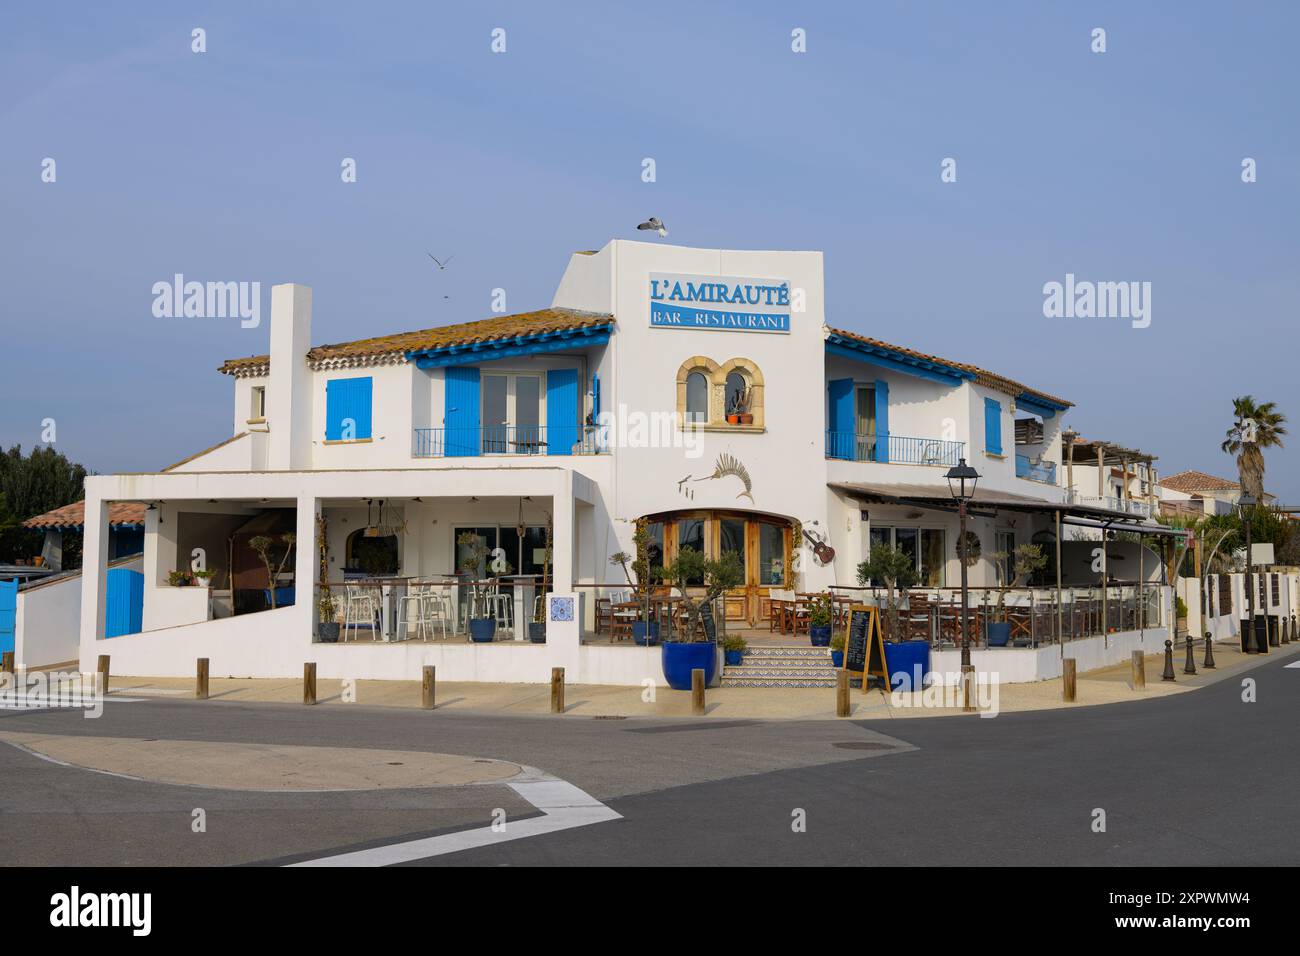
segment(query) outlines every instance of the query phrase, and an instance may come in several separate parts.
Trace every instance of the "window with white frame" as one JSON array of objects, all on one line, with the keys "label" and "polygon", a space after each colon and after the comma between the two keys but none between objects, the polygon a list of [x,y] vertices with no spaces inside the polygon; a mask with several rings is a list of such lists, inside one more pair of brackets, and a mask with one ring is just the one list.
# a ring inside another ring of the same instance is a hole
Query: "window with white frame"
[{"label": "window with white frame", "polygon": [[483,453],[514,453],[536,449],[544,440],[541,427],[545,414],[545,391],[542,377],[539,373],[486,372],[481,375],[481,418],[483,429]]},{"label": "window with white frame", "polygon": [[[940,528],[896,527],[873,525],[869,535],[869,547],[873,549],[882,545],[893,547],[912,558],[916,568],[918,585],[926,587],[942,587],[945,583],[945,530]],[[872,585],[883,586],[884,582],[871,581]]]},{"label": "window with white frame", "polygon": [[265,386],[252,386],[250,396],[250,406],[249,421],[259,421],[265,419]]}]

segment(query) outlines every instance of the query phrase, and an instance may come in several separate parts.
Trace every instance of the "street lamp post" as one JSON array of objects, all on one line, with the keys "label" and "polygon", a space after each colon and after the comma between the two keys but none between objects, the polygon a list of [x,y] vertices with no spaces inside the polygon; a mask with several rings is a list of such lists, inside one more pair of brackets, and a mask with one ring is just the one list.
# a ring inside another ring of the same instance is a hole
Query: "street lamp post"
[{"label": "street lamp post", "polygon": [[960,458],[958,464],[949,470],[946,475],[952,497],[957,501],[959,521],[959,539],[958,550],[960,569],[961,595],[961,665],[965,667],[970,665],[970,647],[968,621],[968,581],[966,524],[967,516],[967,502],[973,498],[979,475],[971,466],[967,465],[964,458]]},{"label": "street lamp post", "polygon": [[1252,530],[1251,513],[1257,501],[1247,493],[1243,493],[1238,501],[1238,509],[1245,528],[1246,561],[1245,584],[1248,614],[1246,639],[1243,643],[1246,653],[1255,653],[1255,622],[1252,550]]}]

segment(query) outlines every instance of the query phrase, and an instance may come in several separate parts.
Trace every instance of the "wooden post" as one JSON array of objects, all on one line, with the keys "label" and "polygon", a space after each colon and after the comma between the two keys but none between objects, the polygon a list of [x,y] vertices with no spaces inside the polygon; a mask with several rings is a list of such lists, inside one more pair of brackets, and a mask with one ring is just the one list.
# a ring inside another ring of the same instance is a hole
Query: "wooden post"
[{"label": "wooden post", "polygon": [[561,667],[553,667],[551,674],[551,714],[563,714],[565,706],[565,669]]},{"label": "wooden post", "polygon": [[15,652],[11,651],[5,651],[0,657],[0,672],[11,674],[15,674],[14,663],[14,656]]},{"label": "wooden post", "polygon": [[196,699],[205,700],[209,698],[209,658],[199,658],[197,661],[196,684],[196,689],[195,693]]},{"label": "wooden post", "polygon": [[101,686],[103,694],[107,695],[109,691],[110,667],[110,655],[104,654],[98,655],[98,663],[97,670],[100,677]]},{"label": "wooden post", "polygon": [[705,671],[701,668],[694,668],[692,672],[692,714],[696,716],[703,716],[705,712]]},{"label": "wooden post", "polygon": [[1145,656],[1143,651],[1139,650],[1132,651],[1132,685],[1134,690],[1138,690],[1145,689],[1146,684],[1145,671]]},{"label": "wooden post", "polygon": [[836,673],[836,717],[849,717],[851,712],[849,686],[849,676],[847,671],[841,668]]},{"label": "wooden post", "polygon": [[975,674],[973,665],[961,665],[961,674],[963,711],[970,712],[975,710],[974,692]]},{"label": "wooden post", "polygon": [[431,710],[435,708],[435,694],[436,668],[432,665],[424,665],[422,669],[422,708]]},{"label": "wooden post", "polygon": [[1063,662],[1063,700],[1066,702],[1075,702],[1077,689],[1076,680],[1076,660],[1073,658],[1065,658]]},{"label": "wooden post", "polygon": [[303,700],[304,705],[314,705],[317,699],[316,680],[316,662],[305,662],[304,667]]}]

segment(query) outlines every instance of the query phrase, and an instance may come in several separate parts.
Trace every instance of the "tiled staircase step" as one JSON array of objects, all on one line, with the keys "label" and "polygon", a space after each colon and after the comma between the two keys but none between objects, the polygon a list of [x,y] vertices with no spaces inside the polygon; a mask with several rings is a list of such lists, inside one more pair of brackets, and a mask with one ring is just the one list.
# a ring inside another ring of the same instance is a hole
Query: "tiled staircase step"
[{"label": "tiled staircase step", "polygon": [[824,678],[816,677],[758,678],[730,676],[724,673],[721,680],[722,686],[736,687],[777,688],[832,688],[836,686],[836,680],[834,676]]}]

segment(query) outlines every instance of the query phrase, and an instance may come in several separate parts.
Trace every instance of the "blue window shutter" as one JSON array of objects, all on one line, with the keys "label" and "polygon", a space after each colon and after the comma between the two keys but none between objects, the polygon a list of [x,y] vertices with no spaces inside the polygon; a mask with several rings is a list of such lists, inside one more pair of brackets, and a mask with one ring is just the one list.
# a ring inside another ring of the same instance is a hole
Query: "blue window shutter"
[{"label": "blue window shutter", "polygon": [[547,410],[546,415],[547,435],[547,455],[570,455],[579,438],[578,423],[578,374],[576,369],[556,369],[547,372],[546,381]]},{"label": "blue window shutter", "polygon": [[985,398],[985,441],[986,453],[1002,455],[1001,432],[1001,423],[1002,408],[999,402],[990,398]]},{"label": "blue window shutter", "polygon": [[601,408],[600,382],[598,374],[592,376],[592,391],[593,395],[592,404],[592,411],[593,421],[597,419],[600,414]]},{"label": "blue window shutter", "polygon": [[[346,436],[355,439],[364,439],[372,437],[372,404],[373,382],[371,376],[346,379],[333,379],[326,382],[326,439],[331,441],[344,440]],[[350,437],[345,435],[344,422],[350,419],[355,425]]]},{"label": "blue window shutter", "polygon": [[876,461],[888,463],[890,459],[889,450],[890,441],[889,412],[889,383],[885,380],[876,380],[875,384],[876,418]]},{"label": "blue window shutter", "polygon": [[445,367],[444,412],[444,455],[451,457],[466,457],[477,456],[481,453],[480,384],[480,371],[478,367],[462,366]]},{"label": "blue window shutter", "polygon": [[826,453],[827,457],[850,460],[854,458],[856,444],[854,432],[853,379],[840,379],[827,382],[828,406],[828,428]]}]

